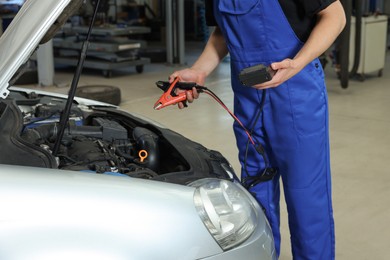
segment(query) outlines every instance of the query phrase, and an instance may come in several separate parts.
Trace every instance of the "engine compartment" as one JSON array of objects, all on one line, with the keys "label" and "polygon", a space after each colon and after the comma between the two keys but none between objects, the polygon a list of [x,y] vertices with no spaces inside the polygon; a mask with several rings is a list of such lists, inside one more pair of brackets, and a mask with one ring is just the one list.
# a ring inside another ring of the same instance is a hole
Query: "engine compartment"
[{"label": "engine compartment", "polygon": [[[132,130],[132,136],[129,137],[131,133],[117,122],[111,119],[107,119],[99,117],[93,117],[90,125],[77,125],[81,122],[76,121],[72,121],[66,130],[62,140],[59,153],[57,154],[58,160],[58,168],[70,170],[89,170],[99,173],[117,172],[118,173],[131,175],[138,170],[143,170],[148,169],[147,174],[154,178],[159,170],[159,163],[158,136],[146,128],[137,127]],[[49,123],[25,129],[22,133],[21,138],[28,142],[51,152],[57,137],[58,123]],[[141,151],[147,152],[147,156],[138,156]]]},{"label": "engine compartment", "polygon": [[[124,117],[97,111],[90,107],[77,105],[76,102],[72,107],[68,124],[61,142],[60,149],[55,157],[52,153],[54,144],[57,138],[60,116],[65,104],[66,100],[59,98],[38,95],[34,93],[26,94],[13,91],[8,98],[0,103],[0,141],[3,145],[0,149],[0,163],[56,168],[67,170],[81,171],[152,179],[168,173],[191,170],[190,164],[169,143],[164,137],[152,128],[148,129],[145,125],[139,124],[135,121]],[[165,159],[169,153],[170,160]]]}]

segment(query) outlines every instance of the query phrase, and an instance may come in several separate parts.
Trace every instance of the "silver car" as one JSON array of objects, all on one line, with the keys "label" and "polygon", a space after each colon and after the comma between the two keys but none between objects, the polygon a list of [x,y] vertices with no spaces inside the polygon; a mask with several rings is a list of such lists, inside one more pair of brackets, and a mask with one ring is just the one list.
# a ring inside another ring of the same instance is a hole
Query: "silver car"
[{"label": "silver car", "polygon": [[[0,260],[88,259],[136,259],[145,260],[168,259],[218,259],[225,260],[276,259],[271,230],[262,209],[253,198],[240,184],[227,160],[217,151],[210,150],[148,119],[127,113],[110,104],[79,98],[70,101],[70,111],[66,125],[61,125],[60,117],[68,102],[67,96],[9,87],[9,83],[17,71],[29,58],[43,39],[49,39],[56,29],[82,1],[60,0],[27,0],[0,40],[0,243]],[[59,133],[62,126],[64,131],[61,139]],[[60,145],[55,153],[56,144]]]}]

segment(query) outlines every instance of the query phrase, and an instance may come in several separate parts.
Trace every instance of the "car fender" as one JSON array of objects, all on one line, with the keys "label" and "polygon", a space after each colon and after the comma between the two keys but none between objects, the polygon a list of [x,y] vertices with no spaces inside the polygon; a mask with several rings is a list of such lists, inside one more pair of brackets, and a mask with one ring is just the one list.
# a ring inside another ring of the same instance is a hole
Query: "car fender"
[{"label": "car fender", "polygon": [[193,203],[194,188],[180,185],[132,178],[94,174],[83,172],[73,172],[49,169],[0,165],[0,207],[3,211],[0,215],[0,259],[111,259],[197,259],[221,253],[223,252],[207,230],[198,216]]}]

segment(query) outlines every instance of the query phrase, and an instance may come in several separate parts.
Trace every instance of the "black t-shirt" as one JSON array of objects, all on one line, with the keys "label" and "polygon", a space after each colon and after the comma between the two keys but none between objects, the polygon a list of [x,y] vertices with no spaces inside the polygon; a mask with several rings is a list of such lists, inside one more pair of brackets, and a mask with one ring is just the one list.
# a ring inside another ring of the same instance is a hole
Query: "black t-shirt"
[{"label": "black t-shirt", "polygon": [[[337,0],[278,0],[292,28],[301,41],[305,42],[309,36],[316,22],[316,14],[327,7]],[[213,0],[205,0],[206,8],[206,18],[208,26],[217,26],[213,13]]]}]

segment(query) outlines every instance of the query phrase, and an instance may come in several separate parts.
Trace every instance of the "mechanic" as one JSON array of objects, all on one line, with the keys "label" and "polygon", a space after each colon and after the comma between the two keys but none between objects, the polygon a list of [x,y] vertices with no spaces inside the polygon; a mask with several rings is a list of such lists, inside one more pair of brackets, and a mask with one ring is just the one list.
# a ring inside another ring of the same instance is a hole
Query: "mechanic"
[{"label": "mechanic", "polygon": [[[239,151],[239,157],[242,168],[241,176],[242,180],[264,173],[265,168],[274,168],[278,171],[272,180],[253,185],[249,189],[263,206],[272,227],[277,253],[280,254],[280,224],[279,207],[280,191],[279,180],[281,176],[288,213],[293,259],[335,259],[335,241],[331,191],[328,126],[328,113],[327,96],[323,70],[317,57],[328,49],[345,26],[345,13],[339,0],[206,0],[207,12],[210,22],[210,14],[217,26],[210,36],[205,48],[192,67],[174,72],[170,77],[171,83],[176,76],[182,81],[191,81],[203,86],[207,76],[213,71],[225,56],[229,53],[231,62],[231,81],[234,94],[234,113],[252,133],[253,137],[263,146],[266,153],[267,160],[252,146],[248,144],[248,137],[240,126],[235,122],[233,126]],[[243,86],[240,82],[238,76],[241,69],[259,64],[270,65],[276,72],[270,81],[250,87]],[[187,91],[187,101],[191,103],[199,96],[197,90]],[[179,108],[183,108],[185,104],[179,103]],[[262,113],[257,117],[260,108]]]}]

